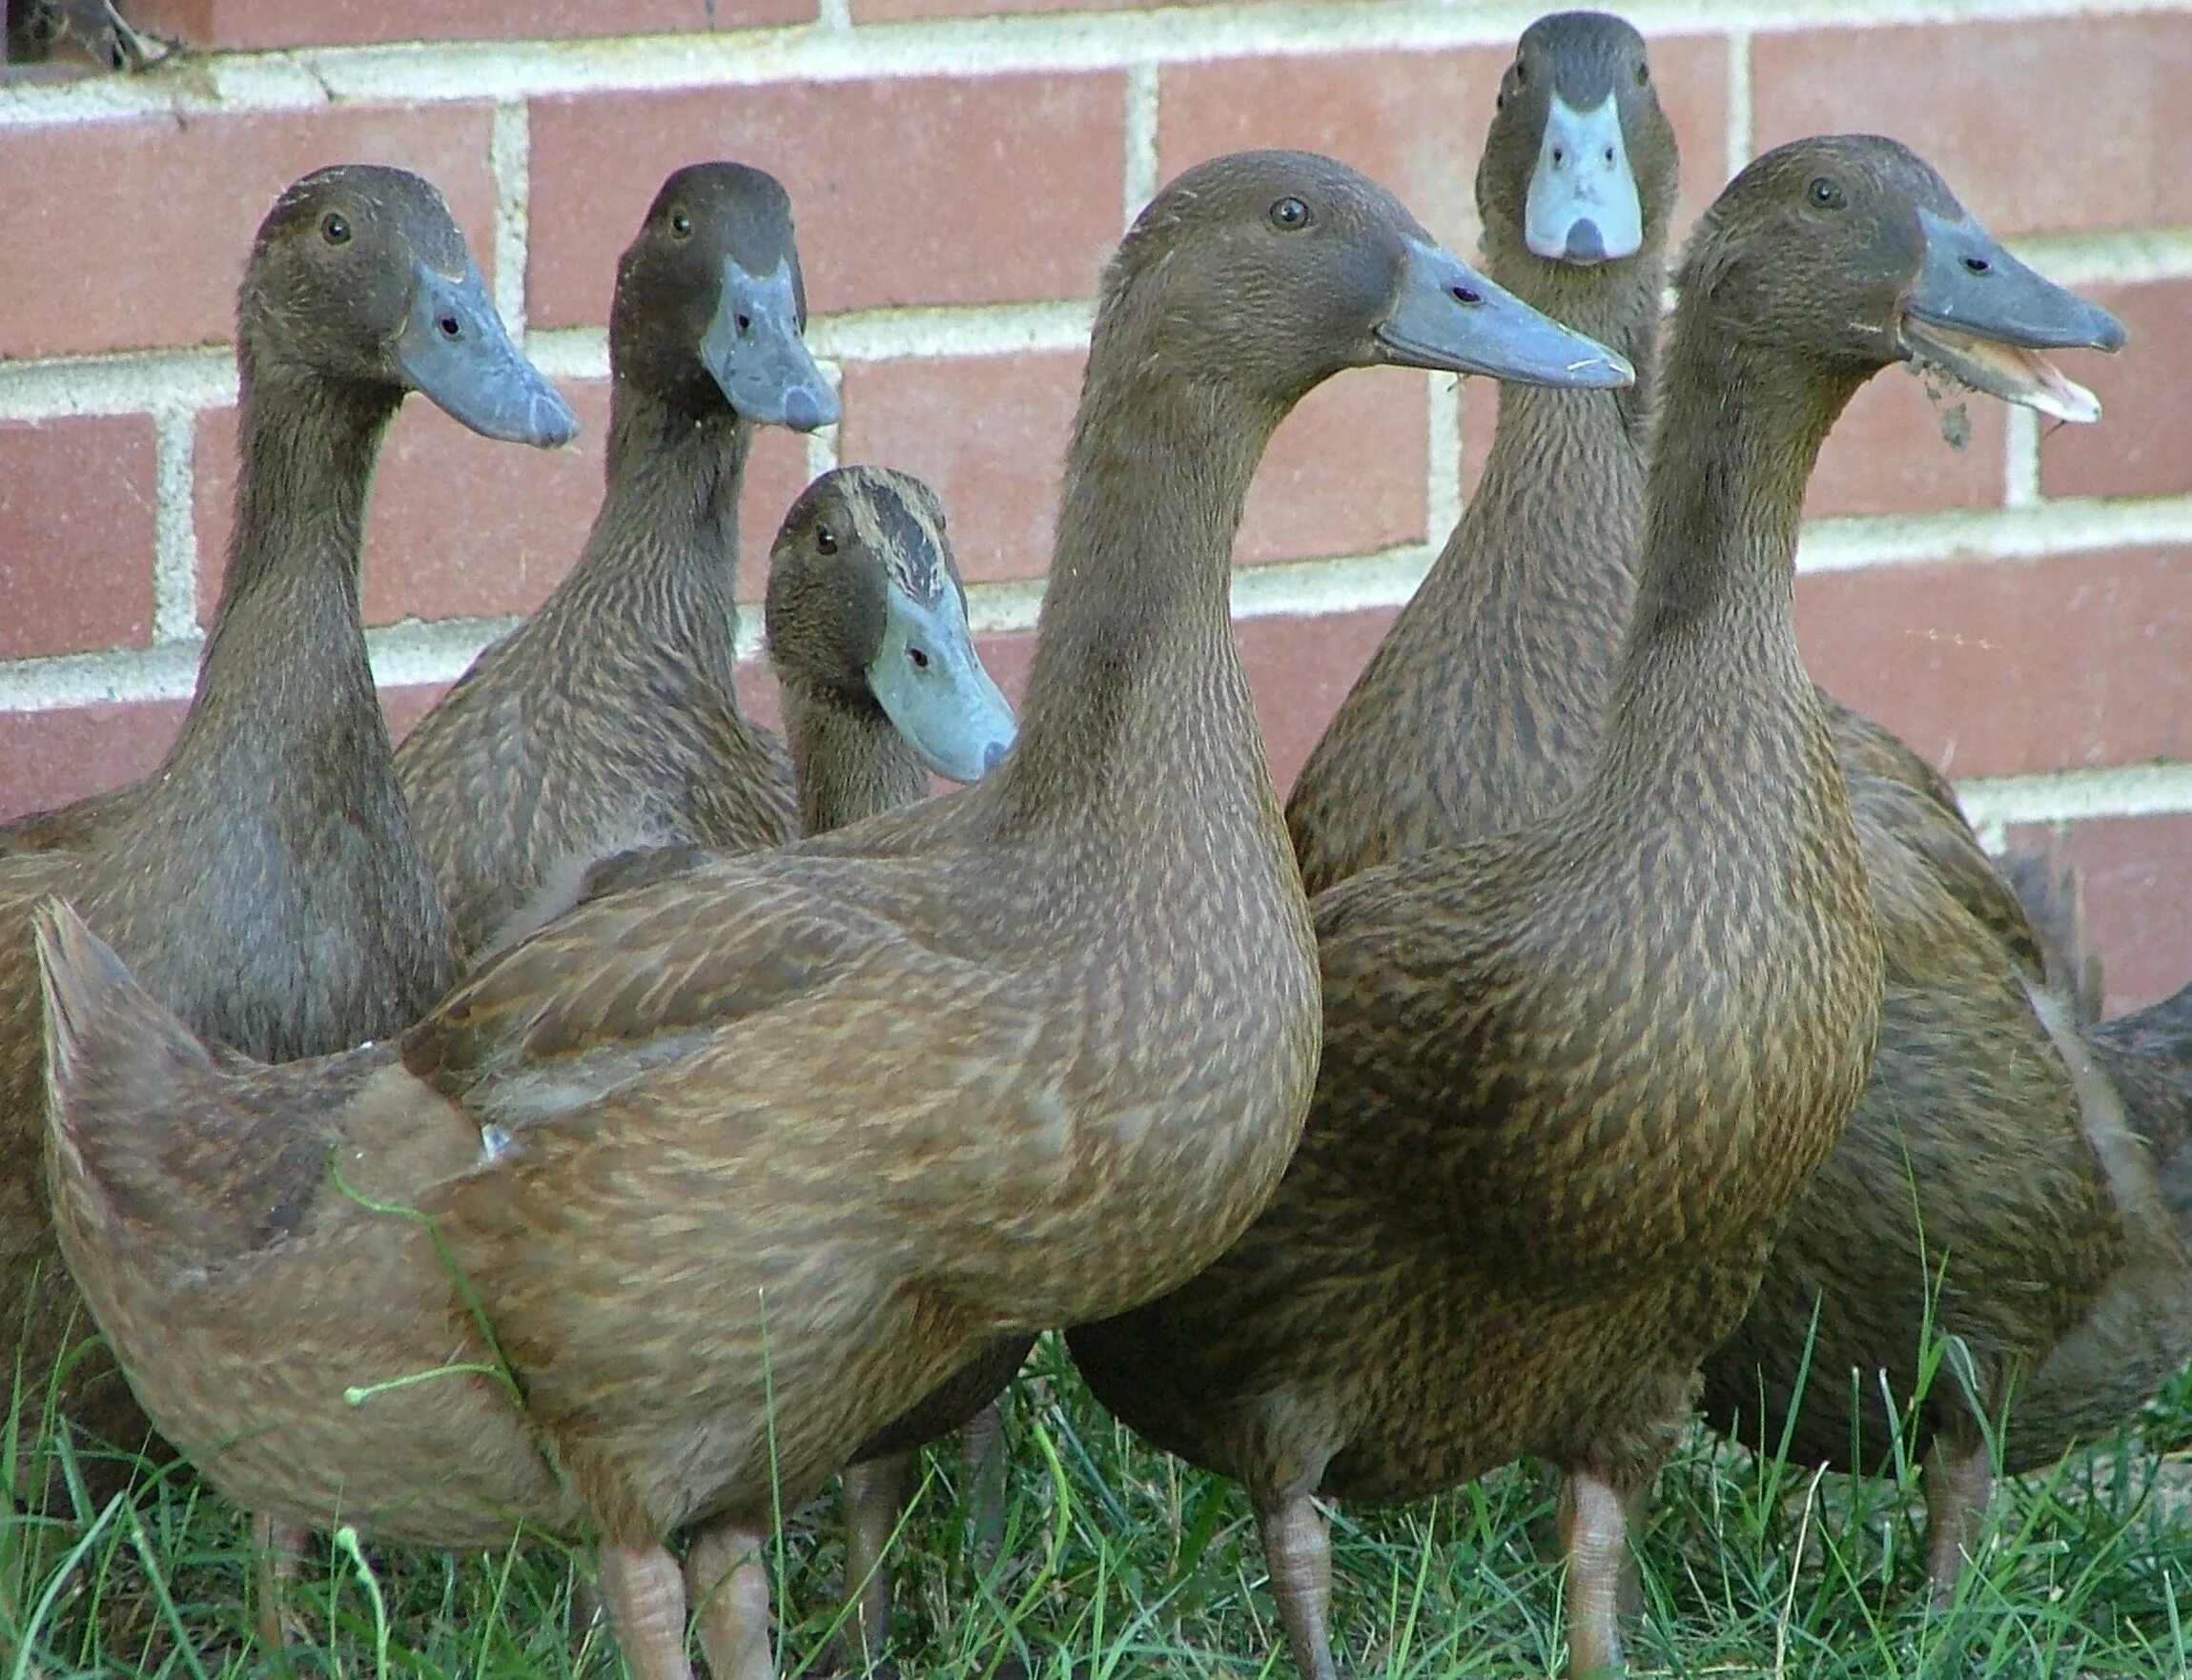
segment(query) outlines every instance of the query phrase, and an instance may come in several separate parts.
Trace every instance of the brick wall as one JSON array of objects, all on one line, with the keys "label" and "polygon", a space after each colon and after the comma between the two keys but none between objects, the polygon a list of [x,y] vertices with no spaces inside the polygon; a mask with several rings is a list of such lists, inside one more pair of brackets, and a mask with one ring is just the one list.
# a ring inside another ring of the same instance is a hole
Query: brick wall
[{"label": "brick wall", "polygon": [[[1501,64],[1532,6],[1381,0],[1138,8],[1121,0],[140,0],[128,12],[195,49],[152,73],[0,80],[0,813],[58,801],[153,765],[187,699],[227,522],[235,381],[224,344],[241,253],[272,195],[306,168],[351,157],[403,163],[437,180],[469,233],[505,315],[589,421],[581,445],[550,457],[482,442],[417,402],[398,421],[380,477],[365,584],[374,651],[399,728],[571,562],[597,497],[605,394],[604,323],[615,258],[667,169],[703,156],[740,155],[779,173],[794,194],[820,350],[843,378],[846,421],[833,437],[768,436],[748,487],[749,561],[805,474],[834,461],[884,461],[927,474],[944,493],[992,655],[1011,688],[1023,671],[1097,262],[1154,185],[1200,156],[1250,143],[1303,143],[1351,158],[1393,185],[1457,249],[1474,249],[1470,180]],[[1943,167],[1971,207],[2043,270],[2109,302],[2133,330],[2126,356],[2076,368],[2110,408],[2100,428],[2044,436],[2031,415],[1975,401],[1968,448],[1951,450],[1917,381],[1891,372],[1866,391],[1833,438],[1814,488],[1798,594],[1815,673],[1948,768],[1991,836],[2055,838],[2082,861],[2118,1005],[2158,995],[2192,968],[2192,163],[2180,136],[2192,77],[2192,14],[2181,7],[2038,0],[1639,0],[1685,154],[1684,223],[1754,150],[1809,131],[1872,127],[1903,135]],[[1491,387],[1387,372],[1335,381],[1288,423],[1261,474],[1240,546],[1239,625],[1283,783],[1455,517],[1489,433]]]}]

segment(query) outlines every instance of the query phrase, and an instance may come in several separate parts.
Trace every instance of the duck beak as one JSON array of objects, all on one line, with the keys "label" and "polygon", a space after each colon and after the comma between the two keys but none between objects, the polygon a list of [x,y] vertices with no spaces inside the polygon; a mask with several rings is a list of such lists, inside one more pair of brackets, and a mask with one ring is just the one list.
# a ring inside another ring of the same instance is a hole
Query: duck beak
[{"label": "duck beak", "polygon": [[475,265],[468,261],[461,276],[446,277],[421,262],[416,269],[410,313],[394,345],[394,359],[406,381],[461,423],[489,439],[552,448],[570,441],[580,431],[578,419],[564,399],[519,352],[504,330]]},{"label": "duck beak", "polygon": [[868,668],[869,686],[888,717],[932,770],[959,783],[976,782],[1001,761],[1014,744],[1017,727],[1010,707],[989,675],[974,647],[959,591],[947,585],[934,602],[918,601],[894,578],[886,587],[886,623],[880,647]]},{"label": "duck beak", "polygon": [[753,423],[784,426],[802,433],[836,423],[840,415],[839,400],[802,339],[797,295],[788,261],[782,259],[772,275],[755,277],[732,258],[725,259],[717,308],[700,347],[703,361],[738,414]]},{"label": "duck beak", "polygon": [[1389,315],[1374,332],[1383,362],[1563,388],[1600,389],[1626,387],[1634,382],[1634,371],[1626,359],[1594,340],[1565,328],[1488,280],[1444,248],[1410,238],[1399,291]]},{"label": "duck beak", "polygon": [[1632,256],[1642,246],[1642,213],[1637,186],[1627,156],[1617,96],[1610,92],[1597,108],[1578,113],[1556,91],[1552,94],[1539,155],[1526,195],[1526,246],[1539,257],[1588,265]]},{"label": "duck beak", "polygon": [[2065,421],[2086,423],[2100,419],[2101,405],[2092,392],[2066,378],[2039,350],[2088,347],[2113,353],[2126,342],[2125,329],[2111,313],[2047,280],[2011,256],[1969,215],[1953,223],[1922,207],[1918,213],[1925,241],[1925,265],[1903,305],[1900,331],[1914,360],[1936,366],[1970,387]]}]

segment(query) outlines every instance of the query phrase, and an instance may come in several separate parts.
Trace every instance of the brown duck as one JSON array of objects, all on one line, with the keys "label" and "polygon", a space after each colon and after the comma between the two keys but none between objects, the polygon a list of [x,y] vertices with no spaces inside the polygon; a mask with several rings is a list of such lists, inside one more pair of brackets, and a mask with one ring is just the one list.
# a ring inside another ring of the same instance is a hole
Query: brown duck
[{"label": "brown duck", "polygon": [[[382,435],[407,392],[417,390],[484,436],[553,446],[575,435],[572,412],[509,343],[447,208],[430,184],[399,170],[352,165],[313,173],[285,191],[259,227],[237,301],[239,478],[223,588],[186,721],[160,767],[142,781],[68,809],[73,849],[0,862],[0,1290],[10,1302],[0,1358],[39,1393],[69,1344],[90,1333],[55,1248],[45,1184],[43,1056],[31,912],[47,895],[65,895],[133,965],[143,985],[205,1038],[269,1060],[325,1054],[410,1025],[455,978],[458,964],[441,906],[409,828],[367,659],[359,603],[361,542],[370,480]],[[66,1365],[59,1408],[78,1426],[110,1443],[137,1445],[146,1426],[111,1361],[96,1349]]]},{"label": "brown duck", "polygon": [[1636,607],[1614,673],[1604,734],[1578,790],[1526,828],[1363,871],[1316,901],[1327,1014],[1324,1056],[1304,1143],[1273,1204],[1216,1268],[1137,1313],[1072,1332],[1074,1353],[1101,1399],[1159,1443],[1245,1482],[1259,1511],[1290,1639],[1304,1675],[1331,1676],[1325,1539],[1313,1493],[1383,1501],[1420,1497],[1533,1452],[1569,1474],[1570,1667],[1579,1673],[1619,1666],[1614,1604],[1624,1548],[1624,1499],[1644,1488],[1681,1426],[1698,1362],[1740,1320],[1778,1228],[1854,1107],[1872,1055],[1882,963],[1854,820],[1827,721],[1793,640],[1793,563],[1802,497],[1820,441],[1848,399],[1874,370],[1944,342],[1950,315],[1970,342],[2108,341],[2107,318],[2009,264],[1923,162],[1890,141],[1839,137],[1781,148],[1749,166],[1702,222],[1685,264],[1647,494]]},{"label": "brown duck", "polygon": [[[638,846],[688,844],[727,853],[782,845],[798,835],[790,770],[781,745],[741,714],[734,690],[738,517],[745,464],[755,426],[773,423],[806,431],[836,421],[837,399],[802,341],[806,306],[788,195],[772,175],[731,162],[682,168],[666,179],[621,262],[609,330],[612,387],[605,497],[577,565],[527,623],[486,651],[405,740],[397,757],[402,787],[462,948],[477,953],[537,891],[579,877],[592,861]],[[981,760],[946,768],[979,775]]]},{"label": "brown duck", "polygon": [[[1792,1224],[1790,1268],[1775,1267],[1752,1321],[1761,1331],[1708,1365],[1716,1416],[1757,1443],[1756,1357],[1786,1385],[1802,1369],[1813,1293],[1833,1278],[1866,1328],[1824,1342],[1836,1385],[1883,1362],[1908,1398],[1928,1323],[1966,1338],[1997,1417],[2015,1370],[2043,1355],[2122,1257],[2100,1161],[2083,1140],[2065,1077],[2021,1078],[2025,1061],[2056,1062],[2023,988],[2048,973],[2075,974],[2064,954],[2043,964],[2041,941],[1936,771],[1887,731],[1822,695],[1889,936],[1883,1049],[1856,1119]],[[1312,890],[1376,864],[1517,826],[1547,809],[1588,770],[1634,585],[1627,563],[1640,517],[1645,466],[1631,394],[1570,394],[1505,390],[1480,494],[1309,761],[1288,810]],[[1673,139],[1651,98],[1644,43],[1626,23],[1604,14],[1567,12],[1533,24],[1507,72],[1478,180],[1492,275],[1567,323],[1644,351],[1659,311],[1658,242],[1674,187]],[[1930,1306],[1908,1198],[1869,1206],[1856,1242],[1844,1209],[1904,1171],[1905,1125],[1947,1103],[1923,1145],[1925,1199],[1962,1205],[1925,1210],[1934,1267],[1946,1239],[1983,1258]],[[1944,1379],[1929,1408],[1959,1419],[1935,1484],[1940,1500],[1984,1495],[1984,1437]],[[2120,1362],[2120,1386],[2150,1394],[2186,1332],[2162,1314],[2140,1356]],[[1848,1396],[1819,1404],[1795,1444],[1808,1456],[1849,1461]],[[1964,1526],[1945,1522],[1935,1564],[1950,1581]],[[2160,1275],[2147,1263],[2125,1277],[2134,1300],[2151,1300]],[[2059,1454],[2059,1432],[2036,1426],[2015,1449]],[[1885,1459],[1889,1423],[1875,1403],[1863,1438]],[[2058,1170],[2026,1180],[2013,1161],[2053,1158]],[[2175,1240],[2150,1222],[2148,1251],[2167,1259]],[[1601,237],[1608,201],[1626,238]],[[1764,1419],[1767,1444],[1779,1442],[1780,1412]],[[2115,1149],[2122,1173],[2136,1172],[2136,1154]],[[1807,1229],[1827,1253],[1805,1255]]]},{"label": "brown duck", "polygon": [[[1296,1142],[1318,1055],[1312,933],[1228,621],[1229,552],[1251,475],[1273,428],[1306,392],[1343,367],[1394,363],[1594,385],[1629,378],[1619,359],[1538,317],[1434,245],[1390,194],[1329,159],[1277,152],[1205,163],[1153,199],[1118,251],[1098,309],[1019,746],[981,785],[774,852],[706,866],[585,905],[475,974],[399,1045],[277,1069],[209,1057],[61,914],[48,930],[57,1219],[98,1317],[156,1417],[209,1463],[215,1480],[311,1520],[341,1506],[360,1526],[460,1545],[484,1508],[597,1533],[603,1588],[636,1675],[681,1676],[687,1582],[717,1680],[769,1671],[766,1581],[756,1553],[780,1498],[804,1498],[881,1428],[1007,1335],[1122,1310],[1182,1281],[1224,1249],[1272,1191]],[[167,1403],[158,1354],[195,1301],[173,1287],[179,1250],[202,1292],[258,1269],[286,1272],[291,1321]],[[455,1173],[429,1185],[381,1145],[403,1132]],[[251,1145],[267,1124],[320,1144],[277,1156]],[[435,1228],[363,1204],[416,1195]],[[530,1474],[512,1393],[543,1449]],[[165,1108],[219,1149],[182,1148]],[[682,1578],[665,1540],[691,1535]]]}]

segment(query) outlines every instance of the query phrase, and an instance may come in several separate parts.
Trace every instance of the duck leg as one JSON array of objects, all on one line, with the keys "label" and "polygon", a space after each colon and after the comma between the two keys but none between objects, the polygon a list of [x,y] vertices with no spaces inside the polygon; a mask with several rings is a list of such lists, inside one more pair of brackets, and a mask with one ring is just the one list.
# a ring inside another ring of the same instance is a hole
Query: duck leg
[{"label": "duck leg", "polygon": [[1329,1636],[1330,1558],[1327,1525],[1308,1494],[1302,1491],[1259,1512],[1267,1567],[1301,1680],[1339,1680]]},{"label": "duck leg", "polygon": [[999,1407],[993,1402],[961,1427],[962,1459],[969,1488],[968,1498],[978,1573],[986,1574],[999,1554],[1005,1523],[1007,1464]]},{"label": "duck leg", "polygon": [[302,1560],[308,1542],[307,1530],[297,1525],[281,1522],[270,1516],[256,1514],[252,1518],[256,1592],[256,1630],[263,1649],[271,1653],[284,1650],[290,1643],[288,1588],[300,1576]]},{"label": "duck leg", "polygon": [[604,1541],[598,1548],[600,1590],[608,1609],[630,1680],[693,1680],[685,1652],[686,1590],[676,1559],[661,1545],[628,1546]]},{"label": "duck leg", "polygon": [[1953,1603],[1966,1561],[1976,1554],[1983,1540],[1993,1480],[1991,1454],[1983,1442],[1974,1448],[1956,1445],[1938,1437],[1925,1462],[1923,1475],[1929,1524],[1929,1576],[1935,1608],[1943,1609]]},{"label": "duck leg", "polygon": [[855,1616],[839,1635],[839,1662],[852,1672],[867,1672],[883,1658],[888,1646],[892,1611],[892,1584],[888,1549],[905,1508],[912,1484],[913,1453],[892,1455],[848,1467],[842,1477],[846,1527],[845,1595],[854,1603]]},{"label": "duck leg", "polygon": [[1608,1482],[1588,1470],[1572,1470],[1564,1478],[1559,1523],[1567,1567],[1567,1620],[1570,1680],[1621,1674],[1625,1669],[1619,1615],[1629,1560],[1627,1501]]},{"label": "duck leg", "polygon": [[686,1591],[696,1610],[699,1637],[713,1680],[772,1680],[774,1667],[771,1644],[771,1592],[765,1563],[766,1531],[725,1524],[709,1527],[696,1536],[688,1549],[685,1567]]}]

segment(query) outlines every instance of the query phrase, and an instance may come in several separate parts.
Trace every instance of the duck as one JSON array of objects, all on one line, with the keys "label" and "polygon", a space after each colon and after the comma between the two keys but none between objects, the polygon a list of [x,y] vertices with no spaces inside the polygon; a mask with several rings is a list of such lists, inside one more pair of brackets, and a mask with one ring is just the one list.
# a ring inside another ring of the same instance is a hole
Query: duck
[{"label": "duck", "polygon": [[236,303],[239,467],[225,576],[184,722],[158,768],[141,780],[72,808],[52,828],[72,843],[0,859],[0,1289],[28,1309],[7,1313],[0,1356],[34,1393],[56,1372],[58,1411],[92,1438],[126,1448],[144,1443],[148,1424],[103,1349],[64,1357],[89,1331],[55,1244],[45,1183],[44,1050],[31,915],[46,897],[63,895],[131,964],[140,983],[205,1039],[266,1061],[319,1055],[392,1035],[419,1018],[458,977],[457,948],[403,806],[368,660],[359,600],[362,540],[372,469],[387,424],[414,391],[486,438],[553,448],[576,435],[573,411],[509,341],[447,205],[429,182],[399,169],[350,164],[313,172],[285,189],[258,226]]},{"label": "duck", "polygon": [[[1549,314],[1642,356],[1639,386],[1612,396],[1506,388],[1481,490],[1305,765],[1288,805],[1289,825],[1312,892],[1372,866],[1533,821],[1583,778],[1594,748],[1635,581],[1628,560],[1641,527],[1652,333],[1659,318],[1660,249],[1675,186],[1674,138],[1652,96],[1646,43],[1624,20],[1576,11],[1542,18],[1525,32],[1506,74],[1477,180],[1491,275]],[[1820,690],[1885,922],[1894,922],[1881,1055],[1856,1117],[1792,1223],[1787,1300],[1775,1263],[1747,1334],[1706,1365],[1711,1419],[1752,1445],[1777,1444],[1785,1411],[1748,1403],[1765,1362],[1772,1384],[1885,1368],[1907,1399],[1932,1325],[1977,1348],[1995,1423],[2016,1372],[2041,1360],[2120,1254],[2102,1161],[2084,1137],[2065,1076],[2003,1088],[2027,1062],[2057,1063],[2038,1011],[2092,1014],[2097,980],[2075,926],[2075,883],[2050,884],[2038,858],[1998,865],[1982,850],[1946,780],[1904,742]],[[1904,1173],[1907,1126],[1939,1101],[1963,1107],[1929,1130],[1918,1235],[1904,1199],[1853,1236],[1842,1208]],[[2161,1313],[2139,1357],[2120,1361],[2128,1414],[2183,1357],[2182,1314]],[[1832,1278],[1865,1320],[1870,1340],[1830,1336],[1806,1359],[1813,1294]],[[1981,1420],[1959,1417],[1957,1454],[1931,1481],[1983,1502]],[[1849,1409],[1823,1402],[1796,1443],[1809,1457],[1849,1465]],[[2175,1240],[2150,1218],[2143,1263],[2126,1283],[2137,1301],[2165,1295]],[[1949,1237],[1983,1259],[1944,1300],[1914,1285]],[[1933,1567],[1942,1591],[1952,1587],[1973,1530],[1955,1514],[1940,1523]],[[2052,1463],[2068,1438],[2036,1424],[2012,1449]],[[1865,1431],[1875,1465],[1886,1461],[1898,1431],[1874,1404]],[[2065,1162],[2055,1176],[2022,1177],[2026,1157]],[[1620,1598],[1641,1608],[1632,1560],[1625,1560]],[[1962,1010],[1962,1029],[1944,1044],[1938,1012]],[[1960,1396],[1943,1382],[1929,1403],[1955,1412]],[[1926,1204],[1953,1196],[1965,1204],[1961,1218]],[[1968,1305],[1973,1290],[2000,1298],[1986,1313]],[[2066,1267],[2055,1244],[2081,1232]],[[2114,1307],[2106,1320],[2128,1327],[2139,1315]],[[2007,1037],[1984,1035],[1991,1010]],[[2110,1146],[2133,1175],[2136,1154]]]},{"label": "duck", "polygon": [[788,192],[770,174],[737,162],[686,166],[667,176],[620,262],[608,330],[612,382],[604,499],[576,565],[523,625],[487,648],[405,738],[397,754],[401,785],[463,951],[475,957],[498,946],[513,918],[602,858],[648,846],[735,852],[785,845],[799,834],[791,768],[781,743],[742,715],[735,690],[739,511],[748,453],[759,425],[810,432],[837,422],[839,399],[805,344],[806,299]]},{"label": "duck", "polygon": [[[1332,1680],[1328,1541],[1315,1496],[1385,1503],[1427,1496],[1530,1453],[1562,1469],[1569,1672],[1620,1672],[1625,1652],[1616,1612],[1629,1509],[1685,1426],[1699,1364],[1742,1319],[1779,1231],[1857,1107],[1878,1032],[1884,964],[1856,819],[1829,719],[1793,641],[1793,561],[1802,500],[1820,442],[1850,398],[1879,368],[1957,346],[2119,342],[2113,318],[2016,266],[1909,149],[1876,136],[1823,136],[1770,151],[1735,176],[1690,237],[1665,352],[1631,609],[1598,745],[1579,785],[1533,823],[1362,871],[1314,900],[1325,1011],[1323,1057],[1304,1137],[1276,1198],[1219,1262],[1167,1297],[1067,1334],[1074,1359],[1100,1403],[1158,1445],[1247,1485],[1296,1666],[1309,1680]],[[2032,389],[2003,377],[1992,388],[2015,400]]]},{"label": "duck", "polygon": [[[928,794],[930,773],[994,766],[994,744],[1012,741],[1011,710],[988,678],[967,634],[963,586],[935,491],[912,475],[859,464],[824,473],[792,503],[772,548],[765,610],[766,644],[778,682],[803,832],[818,835],[914,802]],[[878,1665],[890,1642],[893,1608],[889,1548],[914,1487],[912,1474],[919,1446],[956,1431],[961,1437],[977,1547],[991,1557],[1002,1540],[1004,1444],[995,1398],[1026,1361],[1034,1337],[1003,1337],[966,1371],[863,1444],[845,1471],[846,1589],[852,1611],[844,1642],[848,1668]],[[953,693],[948,683],[972,696],[956,705],[958,746],[918,747],[940,732],[919,725]]]},{"label": "duck", "polygon": [[[209,1052],[147,996],[63,904],[42,912],[56,1228],[148,1411],[232,1495],[439,1546],[511,1513],[507,1484],[485,1486],[481,1430],[509,1450],[524,1520],[592,1538],[603,1600],[639,1680],[683,1680],[687,1605],[716,1680],[750,1680],[774,1668],[761,1545],[780,1504],[804,1500],[880,1429],[1007,1337],[1120,1311],[1182,1282],[1223,1251],[1275,1188],[1298,1139],[1318,1057],[1319,980],[1306,906],[1229,622],[1229,556],[1251,477],[1273,430],[1308,391],[1347,367],[1398,365],[1589,386],[1632,379],[1619,356],[1540,317],[1437,245],[1388,190],[1315,154],[1251,152],[1200,163],[1152,197],[1105,271],[1016,745],[979,784],[772,851],[709,862],[587,901],[469,975],[398,1042],[274,1068]],[[289,1294],[267,1333],[216,1358],[221,1291],[278,1272]],[[249,1145],[268,1122],[305,1143],[277,1158]],[[200,1325],[187,1367],[161,1364],[186,1319]]]}]

